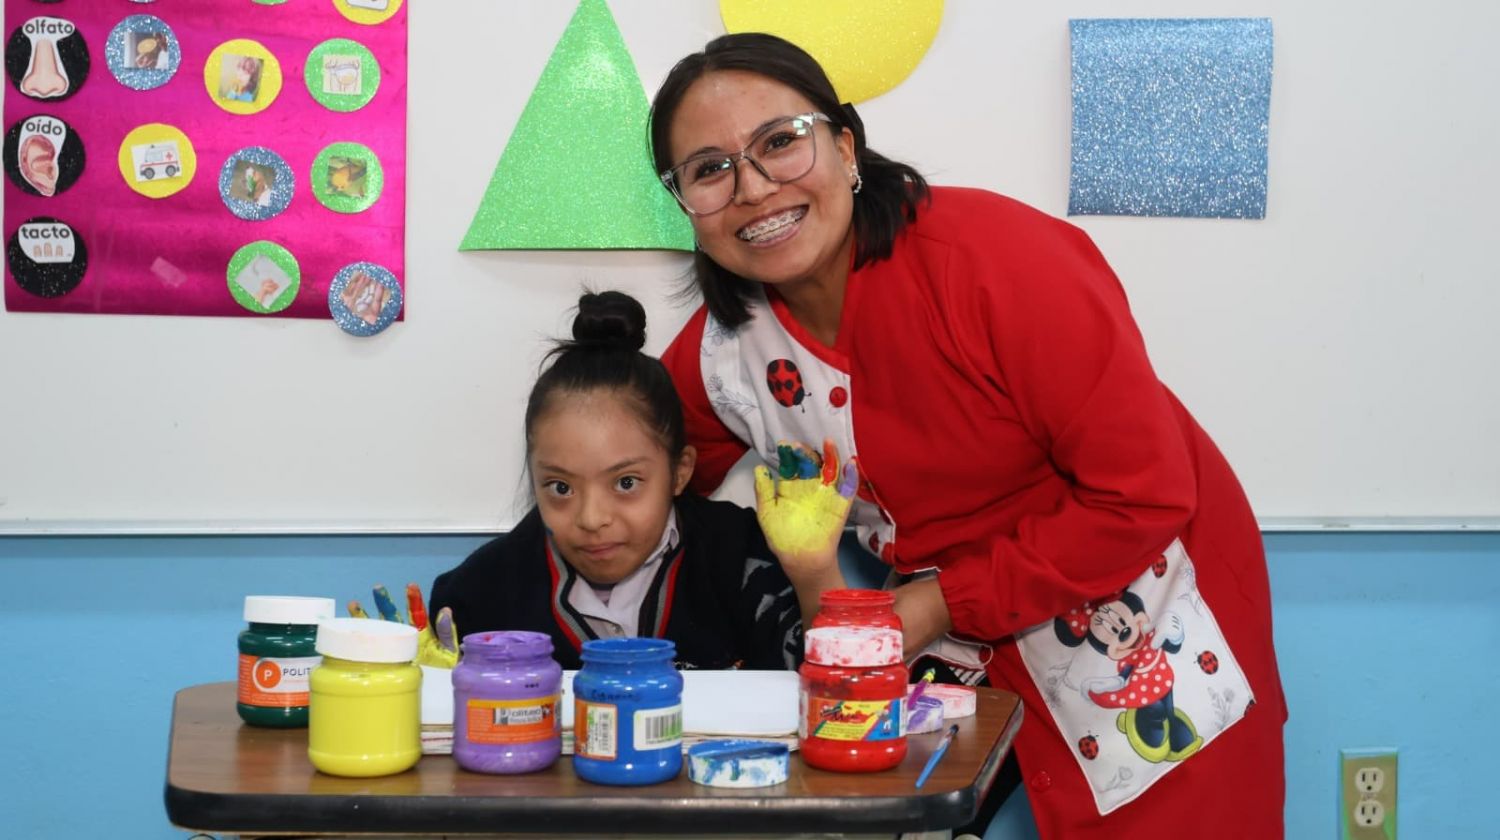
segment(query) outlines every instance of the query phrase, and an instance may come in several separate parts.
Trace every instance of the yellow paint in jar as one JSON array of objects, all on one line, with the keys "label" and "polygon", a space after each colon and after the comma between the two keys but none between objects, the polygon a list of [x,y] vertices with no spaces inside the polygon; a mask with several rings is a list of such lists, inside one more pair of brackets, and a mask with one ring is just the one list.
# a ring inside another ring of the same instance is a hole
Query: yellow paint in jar
[{"label": "yellow paint in jar", "polygon": [[382,776],[401,772],[415,765],[420,757],[420,669],[412,662],[417,653],[418,630],[404,624],[379,620],[343,618],[319,623],[315,648],[324,659],[310,677],[308,757],[318,770],[332,775],[356,777]]}]

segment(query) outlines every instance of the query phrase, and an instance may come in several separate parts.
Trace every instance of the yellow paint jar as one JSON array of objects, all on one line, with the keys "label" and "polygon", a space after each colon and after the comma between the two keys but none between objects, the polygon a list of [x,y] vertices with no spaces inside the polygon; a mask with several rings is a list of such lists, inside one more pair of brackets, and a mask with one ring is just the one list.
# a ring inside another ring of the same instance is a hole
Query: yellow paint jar
[{"label": "yellow paint jar", "polygon": [[415,765],[420,757],[420,670],[412,661],[417,654],[418,630],[403,624],[381,620],[341,618],[319,623],[315,649],[324,658],[310,678],[308,755],[314,767],[325,773],[341,776],[366,777],[399,773]]}]

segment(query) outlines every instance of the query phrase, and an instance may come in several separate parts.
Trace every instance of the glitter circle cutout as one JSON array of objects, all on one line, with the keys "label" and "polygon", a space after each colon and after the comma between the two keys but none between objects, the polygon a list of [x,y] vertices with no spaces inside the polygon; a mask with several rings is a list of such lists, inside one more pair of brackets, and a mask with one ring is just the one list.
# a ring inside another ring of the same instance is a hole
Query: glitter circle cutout
[{"label": "glitter circle cutout", "polygon": [[369,148],[359,143],[339,142],[325,147],[313,161],[310,181],[315,197],[328,209],[342,213],[358,213],[367,209],[377,201],[383,189],[383,171],[379,160]]},{"label": "glitter circle cutout", "polygon": [[38,297],[55,298],[73,291],[83,279],[87,269],[88,254],[83,238],[69,225],[51,217],[33,217],[22,223],[12,235],[7,246],[7,261],[12,277],[21,289]]},{"label": "glitter circle cutout", "polygon": [[85,166],[84,146],[77,132],[60,119],[45,115],[35,115],[19,121],[8,130],[4,138],[3,158],[6,174],[15,185],[30,195],[49,197],[65,191],[77,181]]},{"label": "glitter circle cutout", "polygon": [[289,206],[295,192],[295,175],[280,155],[266,147],[253,146],[241,149],[230,156],[221,169],[218,186],[221,199],[229,210],[238,217],[250,221],[260,221],[276,217]]},{"label": "glitter circle cutout", "polygon": [[344,17],[359,24],[374,25],[382,23],[394,16],[402,6],[403,0],[332,0],[334,6]]},{"label": "glitter circle cutout", "polygon": [[304,66],[305,81],[312,98],[329,109],[338,112],[353,112],[367,105],[375,96],[381,80],[380,67],[370,50],[358,42],[347,39],[331,39],[316,46],[310,53]]},{"label": "glitter circle cutout", "polygon": [[232,256],[227,269],[227,282],[230,293],[239,304],[249,311],[262,314],[278,312],[287,308],[294,300],[300,288],[300,268],[294,256],[283,247],[273,242],[261,240],[245,245]]},{"label": "glitter circle cutout", "polygon": [[281,92],[283,80],[280,62],[268,49],[258,42],[250,39],[234,39],[221,44],[210,53],[204,67],[204,81],[208,94],[219,107],[231,113],[245,115],[257,113],[269,107]]},{"label": "glitter circle cutout", "polygon": [[127,17],[112,29],[105,46],[106,62],[112,74],[122,85],[135,90],[149,90],[162,86],[174,76],[181,64],[181,49],[175,34],[164,21],[152,15],[139,14]]},{"label": "glitter circle cutout", "polygon": [[363,337],[374,335],[386,329],[400,313],[403,303],[403,295],[396,277],[390,270],[373,262],[357,262],[344,267],[336,275],[329,289],[328,300],[331,315],[340,328],[350,334]]},{"label": "glitter circle cutout", "polygon": [[151,123],[134,128],[122,141],[118,155],[119,169],[128,186],[137,193],[155,199],[167,198],[187,187],[196,173],[197,158],[192,143],[182,131],[174,126],[160,123]]},{"label": "glitter circle cutout", "polygon": [[13,31],[5,46],[5,63],[7,76],[20,93],[33,99],[48,101],[61,101],[70,97],[80,89],[88,77],[91,61],[86,43],[74,24],[66,19],[42,16],[31,18]]}]

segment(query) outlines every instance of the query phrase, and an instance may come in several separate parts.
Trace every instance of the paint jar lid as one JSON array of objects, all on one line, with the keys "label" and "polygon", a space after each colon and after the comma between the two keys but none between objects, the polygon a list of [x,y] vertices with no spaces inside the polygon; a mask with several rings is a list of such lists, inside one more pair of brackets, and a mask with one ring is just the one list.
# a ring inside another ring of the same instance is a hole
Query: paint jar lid
[{"label": "paint jar lid", "polygon": [[902,631],[890,628],[830,626],[810,629],[805,632],[806,661],[821,665],[836,666],[868,667],[898,664],[902,662]]},{"label": "paint jar lid", "polygon": [[244,620],[248,622],[289,625],[316,625],[335,616],[335,603],[333,598],[294,596],[246,596],[244,603]]},{"label": "paint jar lid", "polygon": [[688,774],[691,781],[706,786],[726,788],[749,788],[769,786],[786,782],[789,774],[789,748],[787,744],[774,741],[746,739],[719,739],[701,742],[688,749]]},{"label": "paint jar lid", "polygon": [[324,621],[318,625],[315,648],[320,655],[358,662],[379,663],[394,663],[409,662],[415,659],[418,647],[418,632],[416,628],[397,622],[365,618],[335,618]]},{"label": "paint jar lid", "polygon": [[537,659],[552,656],[554,649],[551,637],[544,633],[529,631],[487,631],[463,636],[460,648],[465,658],[471,655],[482,658],[506,661]]}]

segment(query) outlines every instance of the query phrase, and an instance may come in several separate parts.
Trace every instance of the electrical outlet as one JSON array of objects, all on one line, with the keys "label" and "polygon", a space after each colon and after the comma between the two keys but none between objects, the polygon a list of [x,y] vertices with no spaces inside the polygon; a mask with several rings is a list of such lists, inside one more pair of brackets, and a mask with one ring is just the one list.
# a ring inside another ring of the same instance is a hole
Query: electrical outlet
[{"label": "electrical outlet", "polygon": [[1394,749],[1384,750],[1345,750],[1340,753],[1340,772],[1339,823],[1343,840],[1397,840],[1397,754]]}]

